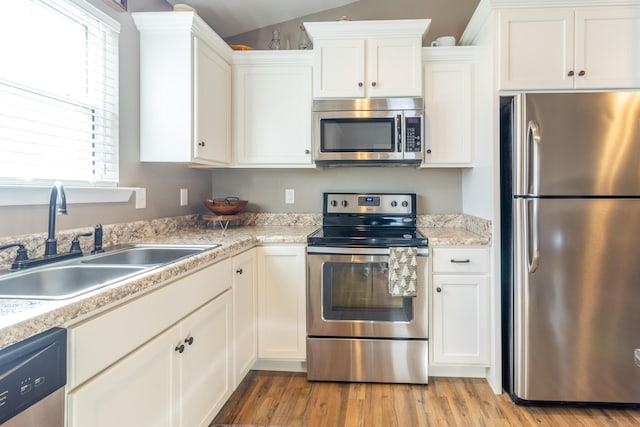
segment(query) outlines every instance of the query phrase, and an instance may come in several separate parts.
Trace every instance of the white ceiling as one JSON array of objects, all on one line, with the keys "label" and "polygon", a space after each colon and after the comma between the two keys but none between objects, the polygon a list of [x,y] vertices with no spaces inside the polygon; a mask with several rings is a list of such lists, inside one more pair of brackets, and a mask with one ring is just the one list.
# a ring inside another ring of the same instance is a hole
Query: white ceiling
[{"label": "white ceiling", "polygon": [[308,15],[352,3],[358,0],[167,0],[171,5],[180,4],[187,4],[195,9],[200,17],[204,20],[222,37],[228,37]]}]

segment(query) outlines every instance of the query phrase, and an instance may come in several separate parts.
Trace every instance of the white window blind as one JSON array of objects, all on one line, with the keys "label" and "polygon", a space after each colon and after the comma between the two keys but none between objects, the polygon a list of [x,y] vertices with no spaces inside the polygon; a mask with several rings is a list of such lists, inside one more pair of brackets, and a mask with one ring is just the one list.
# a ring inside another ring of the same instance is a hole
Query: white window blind
[{"label": "white window blind", "polygon": [[14,0],[3,3],[0,17],[0,181],[6,183],[37,183],[41,181],[61,180],[67,183],[117,184],[118,178],[118,24],[89,5],[81,7],[71,0]]}]

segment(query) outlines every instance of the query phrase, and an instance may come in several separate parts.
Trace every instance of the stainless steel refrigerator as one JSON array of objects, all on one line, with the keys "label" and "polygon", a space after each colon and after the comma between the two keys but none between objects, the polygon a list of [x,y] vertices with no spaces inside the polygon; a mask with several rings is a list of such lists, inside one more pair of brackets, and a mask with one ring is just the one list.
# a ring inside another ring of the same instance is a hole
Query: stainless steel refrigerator
[{"label": "stainless steel refrigerator", "polygon": [[525,94],[501,98],[501,214],[504,386],[517,403],[557,402],[624,404],[640,404],[640,93],[619,93]]}]

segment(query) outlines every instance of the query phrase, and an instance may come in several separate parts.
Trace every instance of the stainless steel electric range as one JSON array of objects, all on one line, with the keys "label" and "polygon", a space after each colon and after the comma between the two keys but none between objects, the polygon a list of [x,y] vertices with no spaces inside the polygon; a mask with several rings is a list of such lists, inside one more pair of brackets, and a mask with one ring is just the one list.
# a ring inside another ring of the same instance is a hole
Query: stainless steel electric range
[{"label": "stainless steel electric range", "polygon": [[[307,322],[307,375],[310,380],[397,383],[428,383],[428,351],[428,239],[416,228],[416,195],[412,193],[323,193],[323,226],[308,237]],[[395,296],[390,293],[390,252],[410,248],[415,276],[415,294],[411,296]]]}]

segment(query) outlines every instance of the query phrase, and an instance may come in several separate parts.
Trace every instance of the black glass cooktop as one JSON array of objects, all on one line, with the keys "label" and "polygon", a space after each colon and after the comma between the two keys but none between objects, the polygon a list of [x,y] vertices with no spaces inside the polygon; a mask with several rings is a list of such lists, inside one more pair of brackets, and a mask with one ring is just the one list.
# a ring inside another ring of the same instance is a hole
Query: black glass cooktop
[{"label": "black glass cooktop", "polygon": [[358,246],[381,247],[424,247],[428,246],[428,239],[418,230],[414,228],[363,228],[341,227],[323,227],[308,236],[308,246]]}]

